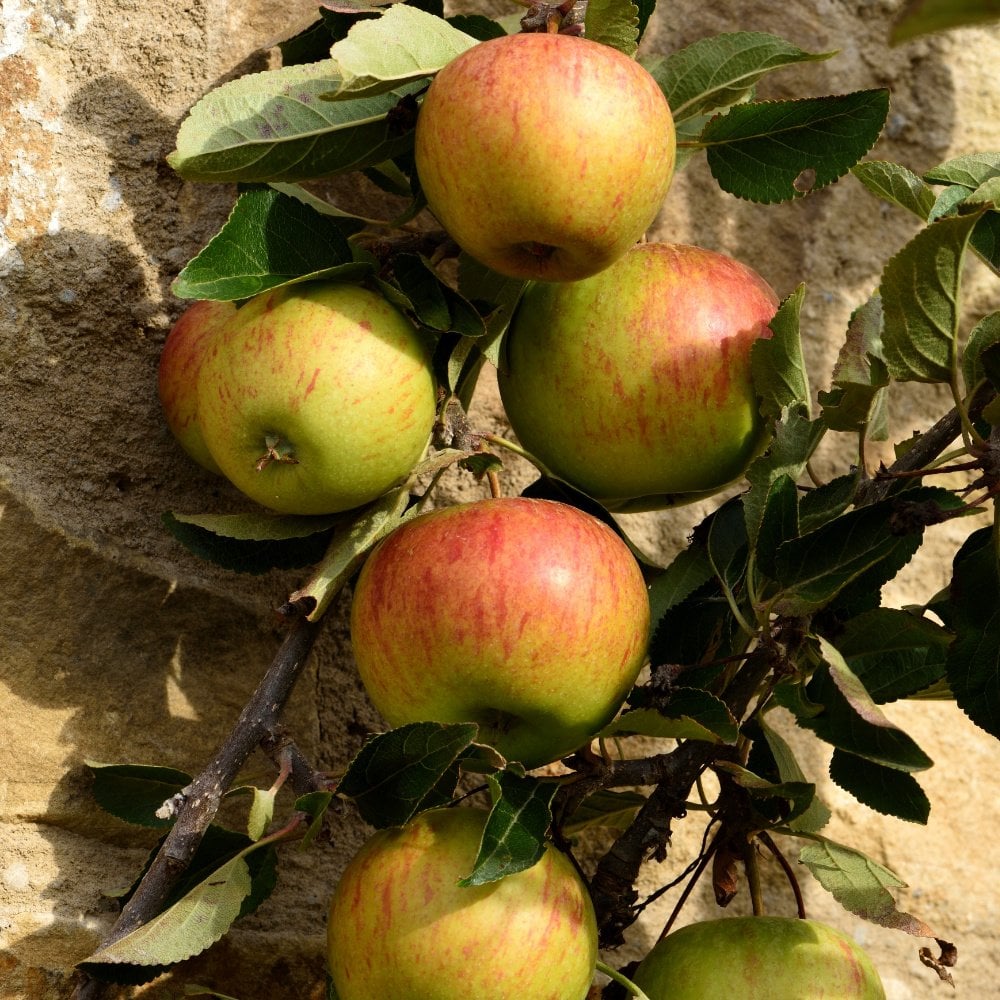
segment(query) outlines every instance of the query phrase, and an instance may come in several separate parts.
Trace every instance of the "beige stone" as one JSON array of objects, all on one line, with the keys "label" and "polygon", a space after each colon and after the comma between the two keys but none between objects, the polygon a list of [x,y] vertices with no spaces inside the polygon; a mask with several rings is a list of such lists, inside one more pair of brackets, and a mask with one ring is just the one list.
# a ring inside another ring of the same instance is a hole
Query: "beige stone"
[{"label": "beige stone", "polygon": [[[167,329],[183,305],[170,294],[170,281],[218,228],[232,204],[234,188],[183,183],[164,163],[181,117],[198,97],[227,78],[268,65],[267,45],[314,15],[311,3],[132,0],[7,0],[0,46],[0,483],[0,785],[0,997],[37,1000],[68,996],[71,967],[92,949],[113,920],[114,904],[102,895],[129,884],[152,839],[99,812],[89,795],[84,760],[160,763],[197,771],[222,739],[280,641],[273,610],[302,579],[299,573],[235,576],[198,561],[163,531],[163,511],[239,511],[245,504],[233,490],[193,465],[168,436],[155,395],[156,363]],[[676,0],[662,4],[644,47],[662,53],[712,33],[738,29],[771,30],[811,50],[842,49],[837,58],[776,73],[761,86],[762,96],[834,93],[880,85],[894,88],[889,127],[874,154],[923,170],[952,155],[998,147],[1000,102],[993,81],[1000,45],[996,31],[960,31],[888,49],[884,41],[899,0],[716,5]],[[822,793],[837,813],[830,834],[865,849],[910,882],[899,902],[960,947],[956,996],[976,1000],[995,994],[997,904],[989,879],[996,861],[995,741],[976,730],[954,707],[923,703],[889,707],[938,764],[923,780],[934,807],[926,830],[878,816],[825,783]],[[806,280],[805,347],[819,389],[824,389],[850,312],[874,290],[883,261],[916,230],[904,213],[878,204],[851,179],[790,205],[761,207],[723,195],[696,159],[671,190],[653,236],[723,249],[758,268],[783,296]],[[284,852],[283,877],[275,896],[217,946],[136,995],[176,997],[185,983],[202,982],[244,1000],[323,996],[323,917],[327,892],[366,831],[345,809],[330,848]],[[342,600],[336,605],[288,713],[289,729],[317,766],[337,772],[378,724],[352,673]],[[922,1000],[943,989],[915,957],[921,941],[855,921],[802,873],[811,913],[855,933],[881,967],[891,1000]],[[959,529],[935,529],[928,554],[888,591],[894,603],[925,599],[944,583]],[[666,559],[704,512],[703,506],[664,516],[627,518],[628,528],[648,551]],[[948,405],[941,391],[921,389],[893,397],[895,436],[906,436]],[[701,836],[696,816],[677,826],[668,877],[690,860]],[[658,932],[670,904],[654,907],[614,963],[641,953]],[[978,268],[966,304],[971,317],[997,309],[996,285]],[[502,413],[488,378],[479,401],[481,420],[502,426]],[[816,465],[821,476],[842,468],[843,449],[832,442]],[[775,912],[788,912],[788,896],[769,872],[766,885]],[[824,774],[823,750],[801,736],[804,758]],[[513,461],[508,488],[523,487],[530,474]],[[703,892],[683,919],[711,913]],[[482,488],[468,481],[451,483],[456,496]],[[267,761],[252,761],[254,776],[267,783]]]}]

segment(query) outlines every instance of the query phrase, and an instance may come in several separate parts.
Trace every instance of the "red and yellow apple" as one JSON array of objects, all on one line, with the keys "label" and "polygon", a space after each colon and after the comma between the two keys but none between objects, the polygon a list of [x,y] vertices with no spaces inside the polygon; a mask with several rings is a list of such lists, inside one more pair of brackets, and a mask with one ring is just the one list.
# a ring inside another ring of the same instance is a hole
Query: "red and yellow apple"
[{"label": "red and yellow apple", "polygon": [[261,294],[242,306],[208,345],[197,381],[198,420],[207,448],[227,478],[247,496],[276,511],[293,514],[331,514],[368,503],[405,479],[425,449],[436,413],[436,394],[427,346],[413,324],[378,294],[354,284],[318,282],[287,286]]},{"label": "red and yellow apple", "polygon": [[351,615],[351,637],[358,670],[371,701],[391,727],[419,721],[479,723],[479,739],[530,768],[553,761],[585,745],[617,712],[644,662],[650,616],[647,592],[640,568],[626,544],[603,522],[570,506],[549,501],[512,497],[455,505],[418,516],[386,537],[367,559],[355,587]]},{"label": "red and yellow apple", "polygon": [[700,1000],[730,998],[741,1000],[884,1000],[885,994],[878,972],[865,952],[844,933],[817,921],[782,917],[731,917],[696,923],[676,930],[657,943],[638,968],[632,980],[653,1000]]},{"label": "red and yellow apple", "polygon": [[474,868],[487,813],[479,809],[453,808],[425,811],[404,827],[380,831],[367,841],[345,869],[331,901],[328,919],[329,970],[338,998],[349,1000],[584,1000],[594,975],[597,952],[597,930],[592,905],[586,889],[569,860],[550,844],[539,862],[531,868],[483,886],[461,887],[456,883]]},{"label": "red and yellow apple", "polygon": [[538,283],[528,288],[518,308],[502,349],[499,383],[504,406],[517,438],[549,471],[612,508],[652,509],[715,491],[737,478],[767,442],[751,375],[750,352],[757,339],[771,336],[769,325],[779,302],[772,288],[754,270],[722,254],[691,246],[643,243],[597,276],[569,284]]},{"label": "red and yellow apple", "polygon": [[434,79],[420,108],[415,139],[416,170],[430,209],[459,246],[488,267],[508,276],[557,281],[576,280],[604,269],[635,243],[652,223],[667,192],[675,163],[675,135],[671,111],[655,80],[640,64],[610,46],[566,35],[522,33],[480,43],[447,64]]},{"label": "red and yellow apple", "polygon": [[197,416],[197,377],[207,347],[218,331],[236,312],[236,306],[231,302],[200,300],[189,306],[181,315],[168,333],[160,358],[158,373],[158,392],[168,428],[188,455],[209,471],[221,474],[220,468],[209,452],[203,438]]}]

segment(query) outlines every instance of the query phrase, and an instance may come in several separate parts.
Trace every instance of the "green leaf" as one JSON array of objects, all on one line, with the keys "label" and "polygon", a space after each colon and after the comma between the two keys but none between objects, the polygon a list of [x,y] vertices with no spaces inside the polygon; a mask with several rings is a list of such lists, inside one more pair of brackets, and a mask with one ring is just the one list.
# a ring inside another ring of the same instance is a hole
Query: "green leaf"
[{"label": "green leaf", "polygon": [[1000,310],[983,317],[970,332],[962,358],[963,378],[967,392],[971,392],[988,375],[981,359],[985,352],[1000,342]]},{"label": "green leaf", "polygon": [[443,19],[405,3],[395,3],[378,18],[362,20],[351,28],[346,38],[333,45],[330,55],[337,68],[341,83],[331,92],[322,96],[339,100],[375,95],[430,76],[477,43],[477,39],[466,34]]},{"label": "green leaf", "polygon": [[99,806],[108,813],[129,823],[152,828],[165,828],[173,825],[173,818],[161,818],[155,814],[164,803],[192,782],[192,777],[182,771],[167,767],[127,764],[104,764],[89,760],[84,762],[93,775],[92,793]]},{"label": "green leaf", "polygon": [[416,319],[425,326],[438,331],[453,331],[468,337],[482,337],[486,331],[485,323],[474,307],[437,275],[429,260],[420,254],[402,253],[393,257],[393,280],[411,304]]},{"label": "green leaf", "polygon": [[758,568],[767,576],[773,579],[776,575],[775,554],[779,546],[788,540],[798,537],[799,531],[798,491],[794,480],[786,475],[781,475],[771,484],[756,540],[754,546]]},{"label": "green leaf", "polygon": [[[806,814],[816,800],[815,785],[808,782],[771,782],[732,762],[719,760],[713,767],[724,772],[734,779],[735,783],[746,790],[752,799],[765,803],[773,799],[783,800],[789,805],[782,807],[784,818],[781,822],[791,824]],[[775,825],[766,819],[768,827]]]},{"label": "green leaf", "polygon": [[836,637],[837,648],[875,701],[880,704],[907,697],[932,685],[943,676],[948,649],[953,638],[952,634],[930,619],[902,610],[891,608],[876,608],[847,620]]},{"label": "green leaf", "polygon": [[949,622],[957,634],[946,661],[947,678],[958,705],[975,724],[995,737],[1000,738],[1000,591],[1000,562],[994,529],[987,527],[977,531],[968,538],[955,557],[949,593]]},{"label": "green leaf", "polygon": [[551,803],[559,787],[558,783],[504,771],[487,777],[493,799],[493,805],[484,829],[479,851],[472,872],[458,882],[466,887],[487,884],[532,867],[542,858],[546,848],[545,836],[552,822]]},{"label": "green leaf", "polygon": [[784,591],[775,603],[775,609],[783,614],[802,615],[813,613],[828,604],[849,584],[870,570],[884,567],[890,580],[919,547],[922,535],[920,531],[897,535],[885,530],[894,509],[895,500],[889,500],[853,510],[818,528],[784,544],[777,551],[775,564],[777,580]]},{"label": "green leaf", "polygon": [[876,294],[851,315],[845,342],[840,351],[833,373],[831,391],[819,394],[823,418],[829,429],[847,432],[858,432],[866,428],[871,439],[884,440],[888,435],[885,388],[889,385],[888,370],[882,357],[882,330],[883,318],[881,298]]},{"label": "green leaf", "polygon": [[507,32],[503,25],[494,20],[479,14],[471,14],[467,15],[454,15],[447,18],[449,24],[466,34],[480,41],[484,41],[505,36]]},{"label": "green leaf", "polygon": [[838,477],[814,489],[807,490],[799,500],[800,533],[812,531],[839,516],[853,503],[861,477],[860,469],[851,472]]},{"label": "green leaf", "polygon": [[738,724],[724,702],[706,691],[689,687],[674,687],[666,704],[658,703],[657,709],[641,708],[627,711],[600,732],[599,736],[640,735],[660,738],[695,739],[716,743],[734,743],[739,734]]},{"label": "green leaf", "polygon": [[250,847],[219,868],[172,906],[132,932],[88,956],[83,963],[105,963],[147,966],[171,965],[201,953],[221,938],[240,914],[245,900],[251,893],[252,883],[251,872],[244,855],[254,848]]},{"label": "green leaf", "polygon": [[847,910],[864,919],[882,926],[903,931],[915,936],[930,937],[938,936],[924,922],[898,909],[890,890],[908,887],[892,871],[857,850],[814,835],[810,839],[816,841],[803,847],[799,855],[799,862],[805,865],[824,888]]},{"label": "green leaf", "polygon": [[883,272],[880,289],[884,312],[884,355],[891,376],[898,381],[949,382],[955,353],[959,318],[959,296],[964,258],[972,231],[982,215],[981,211],[972,214],[942,219],[924,229],[888,262]]},{"label": "green leaf", "polygon": [[[783,783],[806,783],[806,778],[790,746],[780,734],[767,721],[765,716],[758,721]],[[818,797],[814,797],[806,809],[797,816],[786,821],[790,828],[797,831],[814,833],[826,826],[832,815],[831,811]]]},{"label": "green leaf", "polygon": [[826,430],[822,420],[811,420],[801,408],[786,410],[777,422],[773,438],[766,452],[751,463],[745,475],[751,487],[742,499],[748,537],[753,545],[757,544],[758,533],[773,483],[785,475],[797,482]]},{"label": "green leaf", "polygon": [[266,831],[273,818],[276,793],[269,789],[253,787],[253,801],[249,813],[247,828],[248,835],[252,841],[259,841]]},{"label": "green leaf", "polygon": [[978,152],[951,159],[928,171],[922,176],[925,181],[936,184],[955,184],[960,185],[972,191],[978,188],[986,181],[1000,174],[1000,152]]},{"label": "green leaf", "polygon": [[621,831],[629,826],[640,808],[646,803],[646,797],[638,792],[630,790],[602,789],[586,797],[561,828],[564,836],[573,837],[591,829],[603,829]]},{"label": "green leaf", "polygon": [[693,542],[688,548],[681,550],[668,566],[653,581],[649,588],[649,594],[651,610],[651,634],[655,631],[657,624],[667,611],[678,604],[713,577],[714,571],[705,546]]},{"label": "green leaf", "polygon": [[784,300],[769,325],[772,332],[771,338],[757,340],[751,348],[751,367],[754,386],[761,401],[760,410],[764,417],[777,420],[786,408],[800,408],[809,411],[810,391],[799,331],[800,314],[805,295],[805,286],[800,284],[794,292]]},{"label": "green leaf", "polygon": [[744,577],[748,558],[748,540],[741,500],[734,497],[722,506],[708,524],[707,541],[707,552],[718,580],[734,602]]},{"label": "green leaf", "polygon": [[854,166],[876,143],[888,113],[889,102],[888,91],[879,89],[827,97],[737,105],[725,114],[710,121],[698,139],[707,149],[708,163],[713,175],[722,188],[736,196],[765,204],[794,199],[832,183]]},{"label": "green leaf", "polygon": [[356,215],[341,209],[331,202],[314,194],[299,184],[279,182],[273,182],[268,186],[279,193],[293,198],[334,222],[345,237],[349,237],[364,229],[368,224],[383,225],[385,221]]},{"label": "green leaf", "polygon": [[588,0],[585,16],[585,34],[588,39],[613,47],[629,56],[634,56],[637,49],[640,34],[639,27],[639,9],[632,0]]},{"label": "green leaf", "polygon": [[925,824],[929,818],[930,802],[917,781],[911,774],[877,764],[864,758],[836,748],[831,759],[829,774],[834,783],[854,796],[858,801],[883,814],[894,816],[909,822]]},{"label": "green leaf", "polygon": [[445,724],[427,722],[410,724],[373,737],[367,741],[351,763],[338,788],[339,793],[352,799],[366,822],[377,828],[402,825],[419,812],[449,802],[457,784],[459,758],[476,736],[477,726],[471,723]]},{"label": "green leaf", "polygon": [[[324,555],[313,577],[307,585],[292,595],[294,599],[311,598],[317,602],[310,618],[317,620],[325,611],[329,604],[358,568],[370,549],[404,520],[414,515],[416,508],[407,509],[410,497],[408,487],[404,485],[340,521],[334,530]],[[414,470],[414,475],[420,474],[421,465]]]},{"label": "green leaf", "polygon": [[330,530],[329,524],[317,523],[310,533],[275,539],[236,538],[225,532],[238,529],[231,524],[218,520],[226,515],[189,515],[169,513],[163,514],[163,523],[170,534],[197,556],[232,571],[253,574],[261,574],[275,568],[284,569],[300,568],[314,564],[323,554],[327,547]]},{"label": "green leaf", "polygon": [[954,184],[943,189],[937,196],[927,221],[934,222],[941,218],[957,214],[958,209],[970,195],[969,189],[959,184]]},{"label": "green leaf", "polygon": [[506,277],[488,268],[463,252],[458,259],[458,289],[465,299],[473,304],[486,324],[486,336],[479,346],[493,365],[498,368],[502,363],[500,351],[501,339],[508,327],[527,283],[523,280]]},{"label": "green leaf", "polygon": [[824,706],[824,711],[810,718],[799,718],[799,724],[815,733],[827,743],[883,766],[906,772],[926,770],[934,763],[908,735],[886,717],[836,648],[820,637],[818,647],[824,666],[817,671],[807,687],[809,699]]},{"label": "green leaf", "polygon": [[312,819],[300,845],[300,849],[305,849],[313,842],[322,828],[324,817],[334,799],[334,793],[329,791],[315,791],[296,798],[294,809],[307,815]]},{"label": "green leaf", "polygon": [[896,45],[924,34],[966,26],[986,23],[1000,19],[1000,0],[909,0],[897,16],[890,33],[890,43]]},{"label": "green leaf", "polygon": [[929,185],[917,175],[907,168],[893,162],[874,160],[867,160],[859,163],[851,168],[851,173],[875,196],[909,211],[926,221],[935,203],[935,196]]},{"label": "green leaf", "polygon": [[389,116],[399,103],[415,94],[423,84],[408,84],[383,94],[334,103],[321,98],[341,85],[336,62],[329,60],[246,75],[217,87],[196,104],[178,130],[177,149],[166,158],[171,167],[184,179],[216,183],[309,180],[360,169],[390,160],[412,149],[412,128]]},{"label": "green leaf", "polygon": [[271,188],[260,188],[242,193],[224,226],[175,279],[171,290],[180,298],[239,300],[282,285],[320,278],[356,278],[370,269],[353,261],[351,249],[338,225],[302,202]]},{"label": "green leaf", "polygon": [[261,511],[229,515],[199,514],[172,514],[176,522],[193,526],[223,537],[241,541],[267,542],[306,538],[327,531],[346,518],[342,515],[303,516],[274,514]]},{"label": "green leaf", "polygon": [[774,35],[760,32],[737,32],[721,34],[700,40],[665,57],[650,60],[644,63],[666,95],[676,123],[747,101],[752,97],[756,83],[768,72],[798,63],[828,59],[836,53],[809,53]]}]

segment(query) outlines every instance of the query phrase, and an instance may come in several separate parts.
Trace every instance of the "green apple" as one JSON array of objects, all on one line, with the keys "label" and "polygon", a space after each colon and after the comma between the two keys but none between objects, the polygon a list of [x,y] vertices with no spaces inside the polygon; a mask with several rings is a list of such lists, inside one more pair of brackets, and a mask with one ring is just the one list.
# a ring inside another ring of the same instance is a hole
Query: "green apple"
[{"label": "green apple", "polygon": [[538,283],[527,290],[505,339],[498,380],[505,409],[517,438],[549,471],[612,508],[651,509],[714,492],[739,476],[767,442],[751,377],[750,350],[759,338],[766,337],[779,301],[770,286],[752,269],[720,253],[684,245],[642,244],[597,276],[569,284]]},{"label": "green apple", "polygon": [[655,80],[636,61],[606,45],[566,35],[522,33],[479,43],[445,66],[433,80],[419,112],[415,140],[416,170],[430,209],[459,246],[488,267],[508,276],[558,281],[579,279],[606,268],[642,236],[654,219],[667,192],[675,163],[675,135],[671,111]]},{"label": "green apple", "polygon": [[673,932],[656,944],[639,967],[632,980],[653,1000],[821,1000],[884,1000],[885,995],[881,980],[869,957],[850,938],[830,926],[812,920],[778,917],[735,917],[695,923]]},{"label": "green apple", "polygon": [[337,513],[370,502],[406,478],[423,453],[435,418],[436,394],[427,347],[415,327],[380,295],[354,284],[316,282],[287,286],[259,295],[243,305],[208,346],[197,381],[198,418],[207,447],[227,478],[246,495],[272,510],[293,514]]},{"label": "green apple", "polygon": [[236,312],[236,306],[231,302],[200,300],[189,306],[181,315],[168,333],[161,353],[158,371],[158,393],[168,428],[189,456],[209,471],[220,474],[221,470],[206,447],[197,416],[197,377],[206,348],[218,331]]},{"label": "green apple", "polygon": [[487,814],[480,809],[454,808],[424,811],[404,827],[380,831],[367,841],[345,869],[331,901],[328,919],[329,970],[339,1000],[583,1000],[594,975],[597,952],[597,933],[593,908],[586,889],[570,861],[550,844],[534,867],[483,886],[461,887],[456,883],[473,870]]},{"label": "green apple", "polygon": [[649,602],[641,570],[625,543],[603,522],[566,504],[514,497],[456,505],[418,516],[391,533],[369,556],[356,583],[351,612],[351,639],[360,676],[373,704],[392,727],[419,721],[479,723],[479,740],[495,747],[506,757],[532,768],[559,758],[586,744],[617,712],[643,664],[649,628]]}]

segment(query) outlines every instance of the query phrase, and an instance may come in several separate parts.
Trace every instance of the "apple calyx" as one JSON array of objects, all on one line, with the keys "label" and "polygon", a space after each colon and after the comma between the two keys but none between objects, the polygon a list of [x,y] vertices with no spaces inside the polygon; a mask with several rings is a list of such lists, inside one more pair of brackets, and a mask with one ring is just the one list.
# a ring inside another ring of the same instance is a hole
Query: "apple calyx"
[{"label": "apple calyx", "polygon": [[256,472],[262,472],[267,466],[276,461],[288,464],[298,464],[298,460],[294,454],[293,446],[278,435],[265,435],[265,442],[266,452],[255,463]]}]

